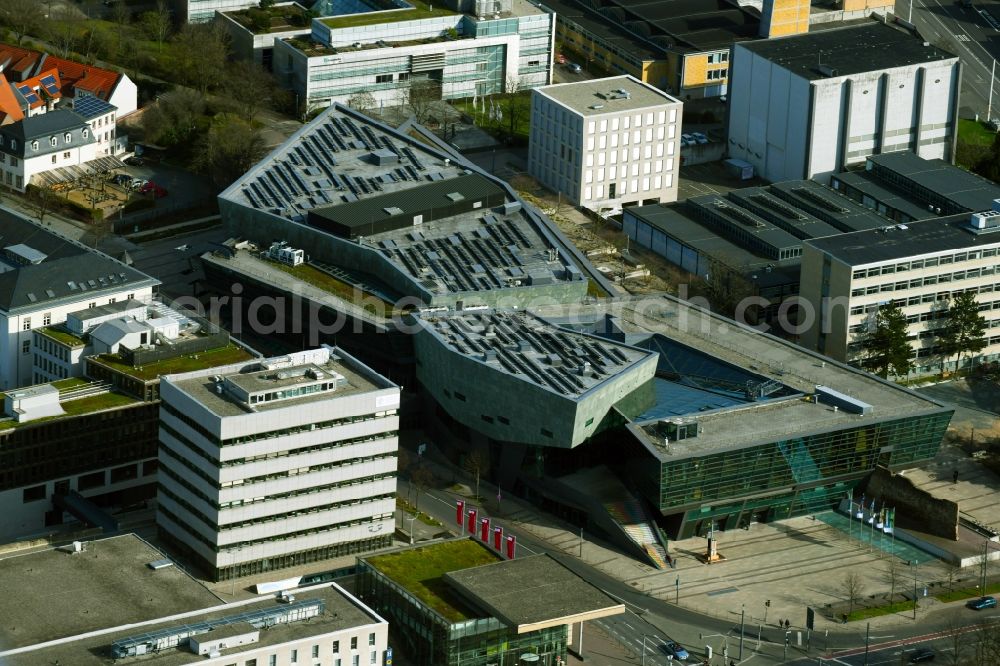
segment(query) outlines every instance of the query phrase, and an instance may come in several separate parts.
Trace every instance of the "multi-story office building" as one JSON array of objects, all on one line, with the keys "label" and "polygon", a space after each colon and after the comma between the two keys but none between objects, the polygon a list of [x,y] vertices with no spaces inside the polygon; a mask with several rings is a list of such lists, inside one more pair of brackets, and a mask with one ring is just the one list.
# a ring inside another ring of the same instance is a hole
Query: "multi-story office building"
[{"label": "multi-story office building", "polygon": [[908,332],[918,373],[936,371],[953,358],[942,358],[936,331],[947,316],[947,301],[962,292],[976,293],[982,316],[987,320],[987,346],[980,354],[980,359],[991,360],[1000,357],[1000,273],[997,269],[1000,252],[1000,226],[994,210],[886,226],[879,229],[808,241],[804,245],[801,280],[801,297],[812,305],[815,315],[802,337],[803,345],[839,360],[861,362],[863,353],[863,342],[881,305],[894,303],[900,306],[908,321]]},{"label": "multi-story office building", "polygon": [[546,554],[504,560],[489,546],[470,539],[457,539],[398,550],[374,556],[358,558],[359,597],[396,626],[407,628],[408,655],[419,666],[487,666],[498,664],[534,663],[550,666],[566,663],[572,625],[626,612],[624,606]]},{"label": "multi-story office building", "polygon": [[[130,299],[149,300],[158,281],[99,252],[58,235],[22,218],[4,212],[0,218],[3,225],[3,247],[0,255],[0,332],[0,388],[7,389],[25,385],[33,381],[33,330],[64,322],[68,314],[83,309]],[[42,119],[56,114],[45,114],[37,118]]]},{"label": "multi-story office building", "polygon": [[[114,663],[154,663],[160,666],[273,666],[295,664],[333,666],[390,665],[387,621],[335,582],[296,588],[283,595],[263,594],[221,603],[218,597],[142,539],[130,534],[80,543],[78,547],[50,549],[4,560],[0,565],[0,579],[10,594],[0,601],[0,613],[20,618],[17,624],[7,622],[0,632],[0,661],[6,665],[69,664],[76,666],[103,666]],[[55,596],[72,597],[71,603],[52,603]]]},{"label": "multi-story office building", "polygon": [[930,45],[908,31],[874,20],[870,24],[817,31],[802,35],[734,44],[732,85],[729,92],[729,155],[755,165],[758,174],[771,181],[827,177],[874,154],[909,150],[924,158],[952,160],[957,136],[958,102],[962,69],[957,56]]},{"label": "multi-story office building", "polygon": [[399,388],[338,349],[326,347],[290,355],[164,377],[161,384],[161,440],[157,524],[167,539],[190,552],[214,580],[231,578],[362,551],[391,544],[394,520]]},{"label": "multi-story office building", "polygon": [[93,523],[99,512],[110,511],[152,499],[156,491],[158,406],[110,389],[102,383],[76,379],[67,380],[7,391],[0,422],[0,542],[40,535],[56,530],[69,517]]},{"label": "multi-story office building", "polygon": [[570,203],[600,212],[616,213],[628,204],[673,202],[677,197],[682,106],[678,100],[630,76],[622,76],[535,88],[532,94],[528,171],[549,188],[562,194]]},{"label": "multi-story office building", "polygon": [[498,2],[455,0],[428,3],[424,0],[391,0],[388,10],[375,11],[362,3],[351,5],[357,12],[313,20],[311,37],[275,40],[272,67],[277,77],[296,94],[306,111],[327,106],[334,102],[345,103],[357,93],[369,93],[379,105],[404,104],[412,86],[424,85],[421,95],[447,99],[481,97],[548,84],[551,80],[555,17],[524,0],[502,0]]}]

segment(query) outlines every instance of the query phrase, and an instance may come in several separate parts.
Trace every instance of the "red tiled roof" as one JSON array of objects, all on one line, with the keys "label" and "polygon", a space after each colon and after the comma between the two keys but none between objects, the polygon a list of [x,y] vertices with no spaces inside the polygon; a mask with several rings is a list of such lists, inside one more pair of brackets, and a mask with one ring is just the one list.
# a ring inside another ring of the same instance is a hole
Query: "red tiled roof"
[{"label": "red tiled roof", "polygon": [[30,75],[33,69],[40,61],[44,55],[39,52],[11,45],[0,43],[0,64],[5,72],[16,73],[18,76],[7,76],[9,80],[18,80],[25,76]]},{"label": "red tiled roof", "polygon": [[44,58],[43,67],[47,69],[57,68],[61,81],[63,95],[72,97],[74,88],[84,90],[106,101],[110,98],[111,94],[121,75],[119,73],[49,55]]},{"label": "red tiled roof", "polygon": [[24,114],[13,92],[13,90],[3,73],[0,73],[0,125],[3,125],[24,119]]},{"label": "red tiled roof", "polygon": [[[45,105],[49,99],[54,101],[61,98],[61,84],[58,71],[54,68],[50,68],[36,76],[13,84],[26,99],[29,104],[29,108],[34,109]],[[47,77],[54,79],[54,85],[52,81],[42,82]],[[33,98],[28,98],[31,92],[35,93]]]}]

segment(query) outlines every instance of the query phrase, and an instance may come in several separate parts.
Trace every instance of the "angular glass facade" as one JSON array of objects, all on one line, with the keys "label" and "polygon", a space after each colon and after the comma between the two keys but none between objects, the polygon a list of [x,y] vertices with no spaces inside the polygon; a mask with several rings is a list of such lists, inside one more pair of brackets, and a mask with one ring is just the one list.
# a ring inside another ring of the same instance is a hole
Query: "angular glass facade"
[{"label": "angular glass facade", "polygon": [[358,598],[388,620],[396,638],[406,641],[403,651],[419,666],[519,666],[521,655],[531,653],[539,656],[538,666],[555,666],[566,661],[568,627],[564,625],[522,634],[491,617],[450,621],[362,559],[358,566],[356,588]]},{"label": "angular glass facade", "polygon": [[750,523],[780,519],[831,508],[876,465],[897,468],[932,459],[936,454],[952,414],[951,410],[927,415],[899,419],[834,431],[811,434],[765,444],[672,461],[649,467],[651,477],[659,472],[659,479],[649,478],[642,486],[659,488],[658,507],[664,515],[685,513],[677,537],[707,534],[713,522],[717,529],[744,527]]}]

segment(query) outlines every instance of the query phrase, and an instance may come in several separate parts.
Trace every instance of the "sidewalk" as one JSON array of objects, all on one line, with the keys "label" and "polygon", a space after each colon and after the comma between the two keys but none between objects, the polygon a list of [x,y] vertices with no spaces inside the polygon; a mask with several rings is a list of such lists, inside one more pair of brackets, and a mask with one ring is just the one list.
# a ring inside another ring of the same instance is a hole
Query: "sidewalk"
[{"label": "sidewalk", "polygon": [[[808,516],[767,524],[755,524],[748,530],[733,530],[719,533],[719,552],[726,560],[707,566],[698,557],[706,548],[705,538],[695,538],[669,543],[669,551],[677,562],[677,569],[659,570],[620,552],[617,548],[585,532],[581,559],[598,570],[650,596],[705,615],[739,623],[742,609],[747,627],[776,630],[778,620],[790,619],[792,629],[805,629],[807,606],[821,611],[827,604],[835,605],[845,602],[844,581],[849,572],[860,575],[863,598],[889,591],[889,554],[869,547],[815,518]],[[512,496],[504,495],[498,508],[495,487],[483,481],[480,485],[480,516],[493,516],[499,524],[511,524],[573,557],[581,557],[580,530]],[[947,566],[937,560],[912,568],[896,561],[897,593],[912,586],[914,573],[921,588],[928,582],[947,579]],[[452,468],[431,446],[422,463],[429,465],[446,488],[452,479],[464,480],[464,474]],[[872,630],[914,626],[910,611],[870,619]],[[814,631],[856,634],[856,627],[827,619],[817,612]],[[917,614],[918,622],[949,606],[930,597],[921,599]],[[456,499],[471,500],[466,479],[459,492],[449,491]],[[423,436],[418,441],[432,441]]]}]

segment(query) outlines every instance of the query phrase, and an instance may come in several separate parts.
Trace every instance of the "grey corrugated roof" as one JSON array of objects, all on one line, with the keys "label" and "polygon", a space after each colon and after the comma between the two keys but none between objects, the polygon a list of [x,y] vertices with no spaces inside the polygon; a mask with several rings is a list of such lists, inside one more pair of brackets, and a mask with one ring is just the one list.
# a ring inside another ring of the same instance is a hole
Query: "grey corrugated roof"
[{"label": "grey corrugated roof", "polygon": [[20,266],[0,260],[0,310],[8,312],[22,308],[37,309],[47,302],[55,303],[70,300],[85,301],[91,295],[95,297],[103,292],[160,284],[157,280],[81,244],[71,241],[5,211],[0,211],[0,247],[23,244],[47,256],[40,264]]},{"label": "grey corrugated roof", "polygon": [[48,136],[52,134],[88,126],[86,121],[80,114],[68,109],[61,109],[34,116],[28,117],[22,120],[3,127],[0,132],[7,135],[23,141]]},{"label": "grey corrugated roof", "polygon": [[1000,198],[1000,186],[982,177],[938,159],[924,159],[909,150],[870,156],[868,160],[881,167],[889,169],[914,183],[950,200],[959,206],[971,212],[991,209],[993,200]]}]

